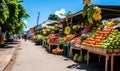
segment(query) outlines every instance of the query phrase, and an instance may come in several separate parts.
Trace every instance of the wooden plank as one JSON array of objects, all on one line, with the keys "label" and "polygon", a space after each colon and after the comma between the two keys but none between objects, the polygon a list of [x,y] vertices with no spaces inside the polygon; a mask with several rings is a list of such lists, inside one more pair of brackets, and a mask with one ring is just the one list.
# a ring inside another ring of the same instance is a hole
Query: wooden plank
[{"label": "wooden plank", "polygon": [[111,59],[111,71],[114,71],[114,56],[112,54]]}]

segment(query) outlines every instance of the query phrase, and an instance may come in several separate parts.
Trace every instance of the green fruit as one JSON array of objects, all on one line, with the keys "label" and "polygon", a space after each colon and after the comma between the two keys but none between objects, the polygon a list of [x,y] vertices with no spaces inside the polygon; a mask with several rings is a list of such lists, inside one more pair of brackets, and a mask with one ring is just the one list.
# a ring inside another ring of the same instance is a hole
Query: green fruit
[{"label": "green fruit", "polygon": [[76,61],[78,60],[79,54],[77,52],[74,56],[73,61],[77,62]]},{"label": "green fruit", "polygon": [[61,44],[64,43],[64,37],[60,37],[58,41],[60,45]]},{"label": "green fruit", "polygon": [[51,31],[48,27],[47,31],[50,32]]},{"label": "green fruit", "polygon": [[51,30],[51,34],[54,34],[56,32],[52,31]]},{"label": "green fruit", "polygon": [[79,56],[77,61],[80,62],[84,61],[83,60],[83,57],[81,56]]},{"label": "green fruit", "polygon": [[58,24],[53,25],[57,27],[58,27]]},{"label": "green fruit", "polygon": [[46,31],[43,31],[43,35],[46,35]]},{"label": "green fruit", "polygon": [[84,60],[86,63],[87,59],[87,53],[84,57]]}]

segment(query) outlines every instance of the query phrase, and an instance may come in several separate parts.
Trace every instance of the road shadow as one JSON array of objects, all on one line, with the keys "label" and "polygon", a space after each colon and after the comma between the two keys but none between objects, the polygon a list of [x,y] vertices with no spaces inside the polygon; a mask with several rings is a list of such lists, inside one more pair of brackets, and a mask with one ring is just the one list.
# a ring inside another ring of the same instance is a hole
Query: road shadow
[{"label": "road shadow", "polygon": [[5,42],[5,44],[1,45],[0,44],[0,48],[4,48],[4,49],[8,48],[12,48],[15,47],[11,45],[16,45],[21,41],[15,41],[13,42]]},{"label": "road shadow", "polygon": [[77,63],[67,66],[67,68],[72,69],[74,68],[80,70],[93,71],[104,71],[104,65],[99,64],[95,63],[91,63],[88,65],[85,64],[87,63]]},{"label": "road shadow", "polygon": [[13,42],[5,42],[5,45],[10,44],[18,44],[19,42],[20,41],[15,41]]},{"label": "road shadow", "polygon": [[1,49],[13,48],[15,46],[12,46],[4,44],[5,45],[0,46],[0,50]]}]

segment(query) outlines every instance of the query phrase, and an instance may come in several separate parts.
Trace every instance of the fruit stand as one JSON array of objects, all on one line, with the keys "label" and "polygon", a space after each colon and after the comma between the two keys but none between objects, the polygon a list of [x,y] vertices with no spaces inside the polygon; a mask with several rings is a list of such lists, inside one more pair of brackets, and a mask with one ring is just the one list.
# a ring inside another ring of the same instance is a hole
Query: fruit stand
[{"label": "fruit stand", "polygon": [[[116,56],[120,56],[120,31],[117,30],[115,26],[119,24],[120,22],[120,21],[116,20],[109,20],[105,22],[102,22],[102,20],[110,19],[115,17],[119,17],[120,15],[120,11],[115,11],[119,8],[120,10],[120,6],[115,7],[116,6],[107,6],[99,5],[89,6],[88,4],[88,6],[84,8],[88,8],[73,15],[64,19],[63,18],[63,23],[62,34],[59,34],[58,30],[61,29],[57,26],[59,25],[55,25],[53,29],[51,30],[47,28],[47,31],[53,31],[46,36],[44,35],[44,39],[43,36],[38,36],[38,38],[39,38],[46,41],[47,45],[46,50],[47,48],[48,52],[51,52],[55,54],[59,54],[64,53],[65,56],[66,54],[68,58],[69,57],[73,58],[74,61],[77,61],[82,62],[84,56],[85,61],[89,64],[90,53],[93,54],[97,54],[99,57],[99,62],[101,57],[101,56],[105,56],[104,62],[105,60],[105,71],[108,71],[108,60],[110,60],[111,66],[111,71],[114,71],[114,57]],[[80,51],[79,53],[74,55],[73,52],[73,50],[77,50]],[[45,35],[46,31],[46,30],[43,30],[43,32]],[[85,50],[86,52],[85,56],[84,54],[83,56]],[[54,46],[55,44],[56,48],[52,46]],[[62,45],[62,49],[61,47],[60,45]],[[91,11],[95,10],[94,11],[94,12]],[[72,22],[71,20],[72,18]]]},{"label": "fruit stand", "polygon": [[[111,71],[115,71],[113,69],[114,65],[113,67],[114,63],[114,56],[120,56],[120,53],[116,53],[112,52],[114,53],[110,53],[108,52],[112,50],[111,48],[110,50],[108,49],[109,50],[105,49],[97,48],[85,46],[81,45],[81,47],[79,48],[87,50],[87,65],[89,62],[89,53],[97,54],[101,56],[105,56],[105,71],[108,71],[108,61],[110,58],[111,56],[111,62],[110,60],[111,64]],[[120,50],[120,49],[116,49],[119,50]],[[91,48],[91,49],[90,50],[90,48]]]},{"label": "fruit stand", "polygon": [[[83,44],[77,44],[77,47],[72,47],[71,50],[70,55],[71,53],[71,58],[73,56],[72,51],[72,49],[76,49],[81,51],[80,55],[82,55],[82,50],[87,50],[87,65],[89,62],[89,53],[96,54],[101,56],[105,56],[105,71],[109,71],[107,70],[108,68],[108,61],[111,56],[111,71],[113,71],[113,69],[114,65],[113,67],[114,61],[114,56],[120,56],[120,48],[119,50],[120,45],[119,47],[120,41],[119,43],[120,36],[120,32],[116,30],[112,29],[114,28],[108,28],[110,29],[106,29],[102,31],[98,32],[95,33],[92,37],[88,38],[81,43]],[[112,46],[112,43],[116,43],[114,44]],[[98,34],[99,33],[101,34]]]},{"label": "fruit stand", "polygon": [[[119,31],[115,30],[115,26],[114,28],[113,26],[114,26],[120,23],[119,21],[115,20],[109,20],[111,21],[103,22],[105,23],[99,25],[97,29],[99,32],[92,30],[89,35],[91,35],[85,40],[80,40],[83,42],[79,44],[76,45],[78,46],[71,47],[70,50],[70,57],[73,57],[74,59],[73,54],[72,50],[74,49],[77,50],[80,50],[80,57],[82,54],[82,50],[87,50],[87,65],[89,62],[89,53],[96,54],[101,56],[105,56],[105,71],[108,71],[108,61],[110,58],[111,62],[110,60],[111,64],[111,71],[114,71],[114,57],[116,56],[120,56],[120,40],[119,42],[120,36]],[[108,19],[116,17],[119,17],[118,11],[113,11],[115,10],[119,8],[120,8],[119,6],[101,6],[99,5],[97,6],[101,7],[102,11],[102,19]],[[98,19],[97,20],[101,18],[95,18],[98,16],[94,15],[94,18]],[[81,16],[82,14],[81,13],[77,14],[77,15]],[[86,34],[86,31],[87,29],[84,31],[82,32]],[[108,29],[104,28],[107,26]],[[109,13],[109,14],[106,13],[110,12]],[[90,20],[89,20],[90,22],[92,21]],[[113,27],[112,29],[111,27],[112,27]],[[82,36],[81,38],[83,38]],[[106,30],[103,30],[104,29]]]},{"label": "fruit stand", "polygon": [[47,49],[50,53],[51,52],[52,46],[56,45],[56,47],[59,47],[59,44],[55,43],[46,42],[48,43],[48,45]]}]

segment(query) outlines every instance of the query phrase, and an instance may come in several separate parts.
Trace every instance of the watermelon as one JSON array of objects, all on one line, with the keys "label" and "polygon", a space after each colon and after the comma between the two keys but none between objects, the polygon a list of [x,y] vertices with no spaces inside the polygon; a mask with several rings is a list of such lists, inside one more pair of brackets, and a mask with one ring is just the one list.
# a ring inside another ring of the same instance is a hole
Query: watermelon
[{"label": "watermelon", "polygon": [[77,61],[80,62],[84,61],[83,60],[83,57],[81,56],[79,56]]},{"label": "watermelon", "polygon": [[78,61],[79,54],[77,53],[76,53],[73,58],[73,61],[76,61],[74,62]]}]

